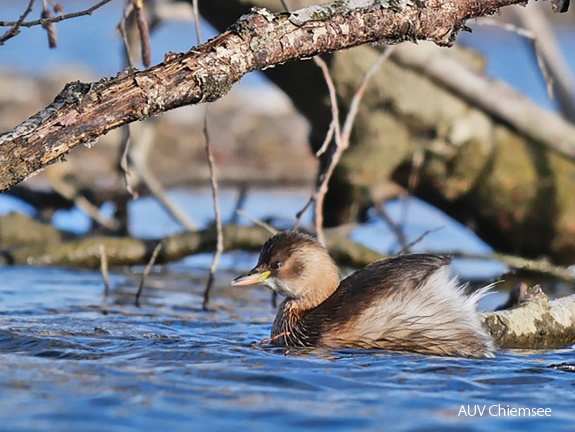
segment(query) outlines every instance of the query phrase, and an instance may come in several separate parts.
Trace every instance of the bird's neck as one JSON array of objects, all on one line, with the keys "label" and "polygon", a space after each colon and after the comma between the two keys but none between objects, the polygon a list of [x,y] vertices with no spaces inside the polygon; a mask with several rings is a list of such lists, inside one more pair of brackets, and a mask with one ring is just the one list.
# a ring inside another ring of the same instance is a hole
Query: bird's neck
[{"label": "bird's neck", "polygon": [[296,292],[303,292],[306,294],[296,298],[287,299],[284,305],[285,310],[304,311],[313,309],[322,303],[333,294],[339,285],[339,280],[338,269],[335,263],[327,253],[323,254],[314,254],[309,256],[306,260],[306,269],[297,279],[296,283],[302,285]]}]

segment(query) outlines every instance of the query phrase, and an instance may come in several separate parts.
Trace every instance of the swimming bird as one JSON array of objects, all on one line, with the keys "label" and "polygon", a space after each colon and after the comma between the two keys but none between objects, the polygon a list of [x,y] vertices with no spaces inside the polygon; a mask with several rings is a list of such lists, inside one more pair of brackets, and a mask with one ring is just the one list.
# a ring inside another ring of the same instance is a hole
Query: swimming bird
[{"label": "swimming bird", "polygon": [[279,308],[273,324],[270,341],[276,345],[288,347],[340,347],[405,351],[431,355],[479,358],[494,357],[495,343],[482,326],[477,309],[477,301],[487,292],[487,287],[467,297],[457,278],[451,276],[449,266],[451,257],[429,254],[409,254],[374,262],[358,270],[340,281],[337,266],[324,247],[311,236],[297,231],[281,231],[268,239],[261,249],[257,265],[251,270],[233,280],[232,285],[240,286],[261,284],[285,297]]}]

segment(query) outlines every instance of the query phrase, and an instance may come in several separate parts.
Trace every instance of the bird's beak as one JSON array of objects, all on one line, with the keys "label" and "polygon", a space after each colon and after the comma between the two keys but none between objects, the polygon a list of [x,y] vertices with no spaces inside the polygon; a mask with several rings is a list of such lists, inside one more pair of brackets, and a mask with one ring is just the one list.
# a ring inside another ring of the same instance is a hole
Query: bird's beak
[{"label": "bird's beak", "polygon": [[271,272],[269,270],[261,272],[257,269],[253,269],[245,274],[239,276],[232,281],[230,285],[237,286],[244,286],[262,283],[268,278]]}]

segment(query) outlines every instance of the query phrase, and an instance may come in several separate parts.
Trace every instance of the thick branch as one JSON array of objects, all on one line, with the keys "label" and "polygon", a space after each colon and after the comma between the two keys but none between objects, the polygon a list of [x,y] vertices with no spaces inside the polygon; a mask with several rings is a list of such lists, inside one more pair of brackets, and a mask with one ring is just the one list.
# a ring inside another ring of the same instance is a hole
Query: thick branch
[{"label": "thick branch", "polygon": [[11,131],[0,136],[0,190],[5,190],[61,158],[79,143],[92,144],[102,135],[119,126],[185,105],[216,100],[225,94],[245,73],[278,65],[285,62],[374,42],[395,43],[406,40],[431,40],[442,45],[450,45],[468,18],[493,14],[502,6],[523,2],[519,0],[459,0],[455,1],[429,0],[426,7],[409,6],[400,11],[377,4],[350,10],[346,4],[365,5],[368,1],[336,2],[283,14],[273,14],[261,8],[241,17],[226,33],[185,54],[168,54],[163,63],[143,71],[127,70],[112,78],[89,84],[71,83],[59,94],[51,105]]}]

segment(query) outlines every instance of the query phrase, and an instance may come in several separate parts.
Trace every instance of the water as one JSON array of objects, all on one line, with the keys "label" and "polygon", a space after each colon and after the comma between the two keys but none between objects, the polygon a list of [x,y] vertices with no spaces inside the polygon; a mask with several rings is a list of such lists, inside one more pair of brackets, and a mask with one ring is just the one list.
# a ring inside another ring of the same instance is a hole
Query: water
[{"label": "water", "polygon": [[[286,356],[281,348],[250,346],[268,335],[272,313],[267,292],[256,289],[219,289],[211,313],[200,312],[201,279],[192,282],[190,274],[154,274],[150,282],[157,287],[148,290],[141,310],[127,304],[133,286],[130,276],[114,276],[114,294],[104,301],[98,273],[57,269],[11,268],[2,270],[4,283],[0,292],[2,314],[0,318],[0,411],[2,415],[2,430],[19,431],[50,430],[69,431],[208,430],[264,430],[272,425],[278,430],[321,428],[329,430],[381,430],[383,425],[392,425],[393,430],[540,430],[573,430],[574,375],[547,368],[550,364],[573,360],[572,350],[552,350],[536,352],[502,352],[493,360],[446,359],[407,354],[348,350],[293,350]],[[485,415],[481,418],[458,416],[463,406],[497,406],[550,408],[551,417],[512,418]],[[230,275],[226,273],[217,281],[223,286]]]},{"label": "water", "polygon": [[[270,294],[260,287],[229,287],[229,280],[255,263],[255,254],[239,252],[226,254],[218,273],[210,312],[202,312],[200,308],[210,255],[201,255],[155,269],[147,278],[141,309],[132,305],[142,269],[116,269],[111,276],[112,290],[104,299],[102,279],[97,271],[44,268],[10,267],[0,269],[0,393],[1,431],[57,431],[226,430],[293,430],[297,429],[352,430],[474,430],[478,431],[537,430],[573,430],[575,397],[575,375],[548,368],[552,363],[573,362],[573,350],[502,351],[492,360],[447,359],[410,354],[354,350],[291,350],[287,355],[282,348],[252,345],[268,336],[275,312],[270,305]],[[477,238],[433,209],[415,200],[410,206],[407,229],[408,238],[417,238],[421,231],[442,225],[446,227],[427,239],[426,247],[442,249],[443,237],[459,234],[458,245],[488,250]],[[165,235],[178,230],[149,198],[132,203],[133,229],[143,236]],[[203,202],[209,195],[208,190],[183,191],[170,192],[201,224],[209,222],[209,212]],[[305,192],[293,190],[275,193],[274,213],[288,219],[305,202]],[[385,249],[394,247],[392,236],[374,219],[353,234]],[[550,417],[509,417],[488,414],[481,417],[464,416],[464,412],[486,409],[497,415],[499,408],[550,408]],[[253,191],[245,209],[259,218],[267,212],[271,191]],[[82,216],[75,212],[61,212],[59,224],[83,227]],[[226,189],[221,193],[224,215],[231,209],[236,194]],[[1,197],[0,212],[18,209],[18,203]],[[387,211],[393,216],[400,213],[392,203]],[[496,296],[487,309],[500,302],[503,296]]]}]

